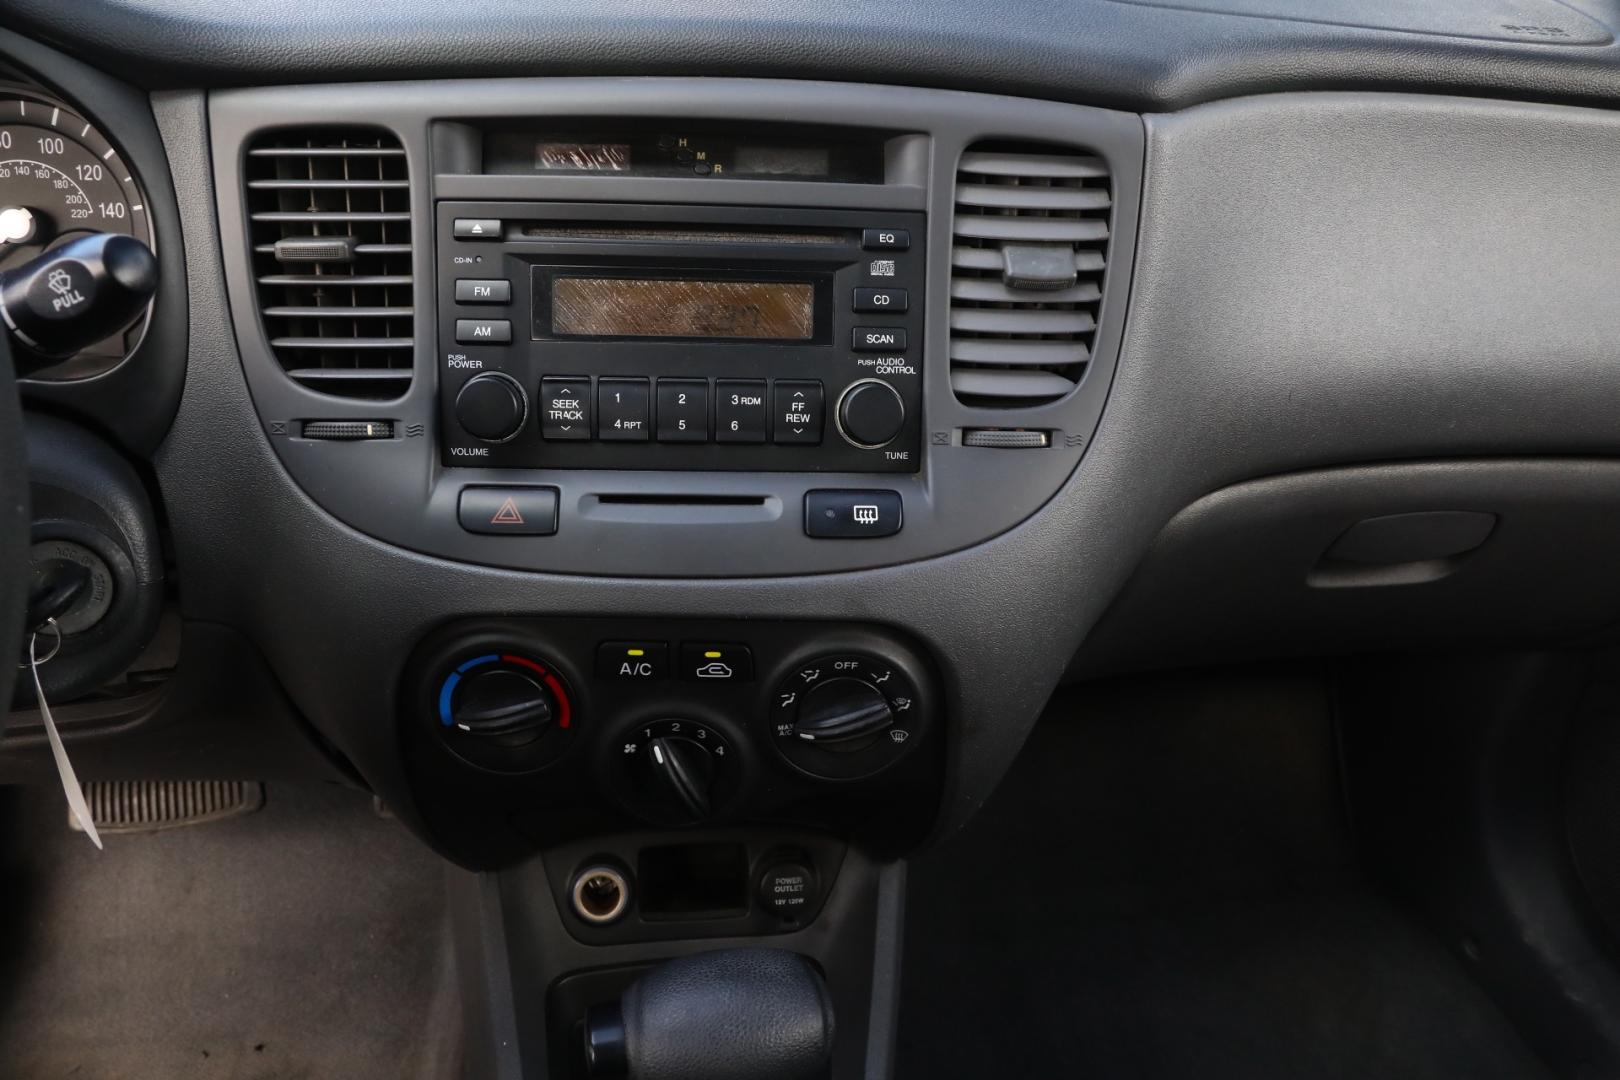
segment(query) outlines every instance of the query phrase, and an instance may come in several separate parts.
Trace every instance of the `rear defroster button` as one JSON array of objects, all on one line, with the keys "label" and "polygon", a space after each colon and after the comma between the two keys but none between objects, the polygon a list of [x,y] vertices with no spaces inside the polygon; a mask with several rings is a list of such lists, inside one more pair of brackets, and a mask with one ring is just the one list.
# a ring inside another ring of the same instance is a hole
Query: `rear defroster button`
[{"label": "rear defroster button", "polygon": [[902,501],[899,493],[891,490],[812,490],[805,494],[805,531],[808,536],[816,538],[874,538],[892,536],[900,531],[902,524]]}]

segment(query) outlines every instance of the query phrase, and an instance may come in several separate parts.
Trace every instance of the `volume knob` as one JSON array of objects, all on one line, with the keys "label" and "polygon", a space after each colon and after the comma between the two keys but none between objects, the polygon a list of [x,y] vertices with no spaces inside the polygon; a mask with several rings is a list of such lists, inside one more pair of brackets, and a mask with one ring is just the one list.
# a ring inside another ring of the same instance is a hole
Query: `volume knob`
[{"label": "volume knob", "polygon": [[476,376],[463,385],[455,400],[455,415],[460,425],[465,431],[481,441],[496,443],[506,442],[515,437],[522,429],[528,413],[528,399],[522,387],[512,377],[496,372],[488,372]]}]

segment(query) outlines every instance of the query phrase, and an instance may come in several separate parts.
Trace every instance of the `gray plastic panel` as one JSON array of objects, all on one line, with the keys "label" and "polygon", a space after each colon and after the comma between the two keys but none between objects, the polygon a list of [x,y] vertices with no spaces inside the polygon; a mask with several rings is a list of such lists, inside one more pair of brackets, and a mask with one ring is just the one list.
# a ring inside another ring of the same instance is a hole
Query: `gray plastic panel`
[{"label": "gray plastic panel", "polygon": [[[828,572],[904,562],[967,547],[1015,526],[1050,498],[1082,454],[1100,415],[1121,337],[1142,156],[1139,117],[1043,102],[873,86],[725,80],[585,79],[393,84],[230,91],[212,97],[210,112],[221,231],[236,337],[261,419],[287,469],[326,510],[369,535],[413,550],[477,563],[554,572],[682,577],[731,577]],[[929,211],[927,309],[921,348],[925,427],[920,471],[911,475],[841,472],[806,474],[443,468],[437,458],[435,269],[430,207],[435,199],[498,197],[536,199],[571,197],[597,201],[814,206]],[[286,378],[268,351],[255,309],[239,194],[243,143],[268,126],[354,123],[358,118],[396,131],[410,160],[416,244],[417,352],[413,387],[402,400],[383,403],[338,400],[311,392]],[[1013,411],[963,407],[951,392],[947,358],[952,204],[955,163],[962,147],[984,138],[1053,141],[1091,149],[1108,161],[1114,176],[1113,237],[1094,356],[1079,387],[1061,402]],[[475,157],[463,119],[542,116],[610,118],[669,115],[716,120],[858,124],[886,131],[922,131],[933,141],[927,186],[917,186],[915,152],[891,153],[892,186],[690,179],[438,176],[440,159],[466,169]],[[477,536],[460,529],[453,510],[463,484],[547,484],[561,491],[560,528],[550,537]],[[841,541],[805,537],[802,507],[808,489],[866,487],[901,491],[906,527],[890,538]],[[427,437],[341,443],[296,438],[298,420],[389,419],[400,433],[422,429]],[[1040,450],[963,447],[961,429],[997,426],[1052,428],[1051,445]],[[674,499],[660,511],[607,518],[590,512],[604,495]],[[776,512],[739,518],[714,512],[714,497],[757,497]]]},{"label": "gray plastic panel", "polygon": [[[191,359],[181,411],[156,463],[172,528],[186,615],[244,628],[259,644],[293,700],[406,820],[417,821],[399,762],[395,691],[406,655],[430,629],[460,614],[620,614],[865,620],[905,627],[933,653],[945,680],[950,746],[943,822],[958,825],[991,793],[1079,643],[1170,518],[1206,493],[1242,480],[1314,466],[1460,454],[1620,454],[1620,244],[1620,116],[1589,110],[1458,99],[1345,95],[1255,98],[1149,118],[1149,179],[1133,289],[1131,325],[1096,441],[1057,497],[1021,525],[969,551],[854,574],[672,581],[510,572],[427,557],[361,534],[322,510],[287,473],[258,423],[226,303],[201,97],[162,96],[157,109],[180,194],[191,293]],[[354,101],[349,87],[328,89],[332,114]]]}]

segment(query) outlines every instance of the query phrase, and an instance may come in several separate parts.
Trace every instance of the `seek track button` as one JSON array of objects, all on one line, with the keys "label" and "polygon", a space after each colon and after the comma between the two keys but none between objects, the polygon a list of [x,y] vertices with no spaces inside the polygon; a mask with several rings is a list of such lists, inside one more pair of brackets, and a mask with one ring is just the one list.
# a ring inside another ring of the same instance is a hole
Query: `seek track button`
[{"label": "seek track button", "polygon": [[546,377],[541,380],[541,399],[540,403],[541,435],[548,440],[589,440],[591,436],[591,383],[589,378]]}]

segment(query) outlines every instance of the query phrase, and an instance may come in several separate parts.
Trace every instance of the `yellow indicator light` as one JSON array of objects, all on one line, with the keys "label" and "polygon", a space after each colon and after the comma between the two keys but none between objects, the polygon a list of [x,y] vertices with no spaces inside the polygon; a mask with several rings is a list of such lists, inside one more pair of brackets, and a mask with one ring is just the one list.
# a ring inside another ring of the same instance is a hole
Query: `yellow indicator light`
[{"label": "yellow indicator light", "polygon": [[627,649],[627,655],[633,657],[640,657],[645,655],[645,651],[641,649]]},{"label": "yellow indicator light", "polygon": [[722,657],[722,652],[718,651],[706,651],[703,656],[707,659],[718,659]]}]

